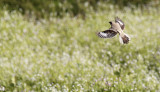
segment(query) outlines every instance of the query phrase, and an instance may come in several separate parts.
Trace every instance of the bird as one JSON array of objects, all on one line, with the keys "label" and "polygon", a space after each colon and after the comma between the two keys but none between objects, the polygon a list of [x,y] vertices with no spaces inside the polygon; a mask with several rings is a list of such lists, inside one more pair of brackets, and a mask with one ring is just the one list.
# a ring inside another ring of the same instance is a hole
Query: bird
[{"label": "bird", "polygon": [[123,21],[118,17],[115,17],[115,21],[109,21],[109,24],[112,26],[108,29],[100,32],[97,32],[98,37],[103,38],[111,38],[117,35],[118,33],[119,35],[119,37],[120,43],[124,44],[128,44],[130,40],[130,38],[125,32],[124,34],[124,29],[125,25]]}]

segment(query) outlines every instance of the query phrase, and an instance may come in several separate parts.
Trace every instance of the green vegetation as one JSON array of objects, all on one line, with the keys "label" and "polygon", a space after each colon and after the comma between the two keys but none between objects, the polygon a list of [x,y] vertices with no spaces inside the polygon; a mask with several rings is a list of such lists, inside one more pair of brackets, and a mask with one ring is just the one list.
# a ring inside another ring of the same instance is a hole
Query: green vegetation
[{"label": "green vegetation", "polygon": [[[68,13],[62,18],[56,18],[51,16],[46,19],[42,19],[35,21],[33,15],[30,19],[26,19],[22,14],[17,11],[12,11],[11,14],[8,10],[4,9],[0,11],[0,90],[13,92],[26,91],[26,92],[33,91],[53,92],[60,91],[65,92],[70,91],[74,92],[97,91],[101,92],[105,91],[112,92],[128,92],[132,91],[136,92],[138,91],[142,92],[149,91],[156,92],[160,91],[160,28],[160,13],[157,9],[149,7],[143,10],[137,8],[133,10],[131,8],[125,7],[121,10],[114,6],[100,3],[96,12],[92,8],[86,10],[86,17],[84,20],[81,16],[73,17]],[[113,20],[116,15],[122,18],[126,25],[125,32],[130,35],[131,39],[130,43],[127,45],[120,44],[118,35],[111,39],[104,39],[98,38],[95,34],[95,32],[105,30],[110,26],[108,21]]]},{"label": "green vegetation", "polygon": [[[153,6],[155,7],[160,4],[158,0],[0,0],[0,7],[7,6],[7,7],[10,11],[15,10],[17,10],[28,16],[28,15],[32,15],[34,13],[38,19],[41,18],[48,17],[50,14],[57,17],[62,17],[66,15],[66,13],[68,13],[73,16],[81,15],[81,16],[85,17],[86,11],[86,9],[90,8],[94,8],[92,9],[97,10],[97,7],[99,3],[106,3],[106,6],[108,3],[116,5],[119,7],[123,8],[125,6],[145,6]],[[152,5],[149,4],[153,3],[152,4]]]}]

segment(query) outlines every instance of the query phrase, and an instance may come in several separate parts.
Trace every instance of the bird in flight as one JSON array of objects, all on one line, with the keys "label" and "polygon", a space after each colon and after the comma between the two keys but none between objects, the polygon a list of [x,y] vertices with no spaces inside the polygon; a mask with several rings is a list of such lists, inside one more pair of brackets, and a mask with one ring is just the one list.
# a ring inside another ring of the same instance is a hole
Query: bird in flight
[{"label": "bird in flight", "polygon": [[111,21],[109,22],[111,26],[109,29],[101,32],[98,32],[97,35],[102,38],[111,38],[118,34],[119,34],[120,43],[124,44],[128,44],[130,40],[129,36],[123,32],[125,26],[124,22],[119,18],[117,17],[116,16],[115,21]]}]

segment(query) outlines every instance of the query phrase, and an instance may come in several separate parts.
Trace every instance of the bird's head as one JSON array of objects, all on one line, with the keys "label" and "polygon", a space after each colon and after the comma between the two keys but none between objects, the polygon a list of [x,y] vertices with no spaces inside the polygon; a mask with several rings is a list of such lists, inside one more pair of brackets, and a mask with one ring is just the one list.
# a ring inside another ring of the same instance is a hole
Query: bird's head
[{"label": "bird's head", "polygon": [[112,21],[108,22],[111,24],[109,25],[112,25]]}]

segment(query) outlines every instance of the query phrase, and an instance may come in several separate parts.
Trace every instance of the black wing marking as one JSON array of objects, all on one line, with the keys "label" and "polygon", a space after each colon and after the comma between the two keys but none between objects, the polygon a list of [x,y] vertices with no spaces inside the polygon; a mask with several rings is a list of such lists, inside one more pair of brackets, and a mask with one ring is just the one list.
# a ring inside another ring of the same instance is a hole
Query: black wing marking
[{"label": "black wing marking", "polygon": [[124,23],[120,18],[116,17],[115,20],[115,22],[118,22],[121,27],[122,30],[124,30],[125,24]]},{"label": "black wing marking", "polygon": [[112,38],[113,37],[118,33],[114,31],[109,29],[110,30],[101,31],[103,32],[98,32],[97,35],[102,38]]}]

